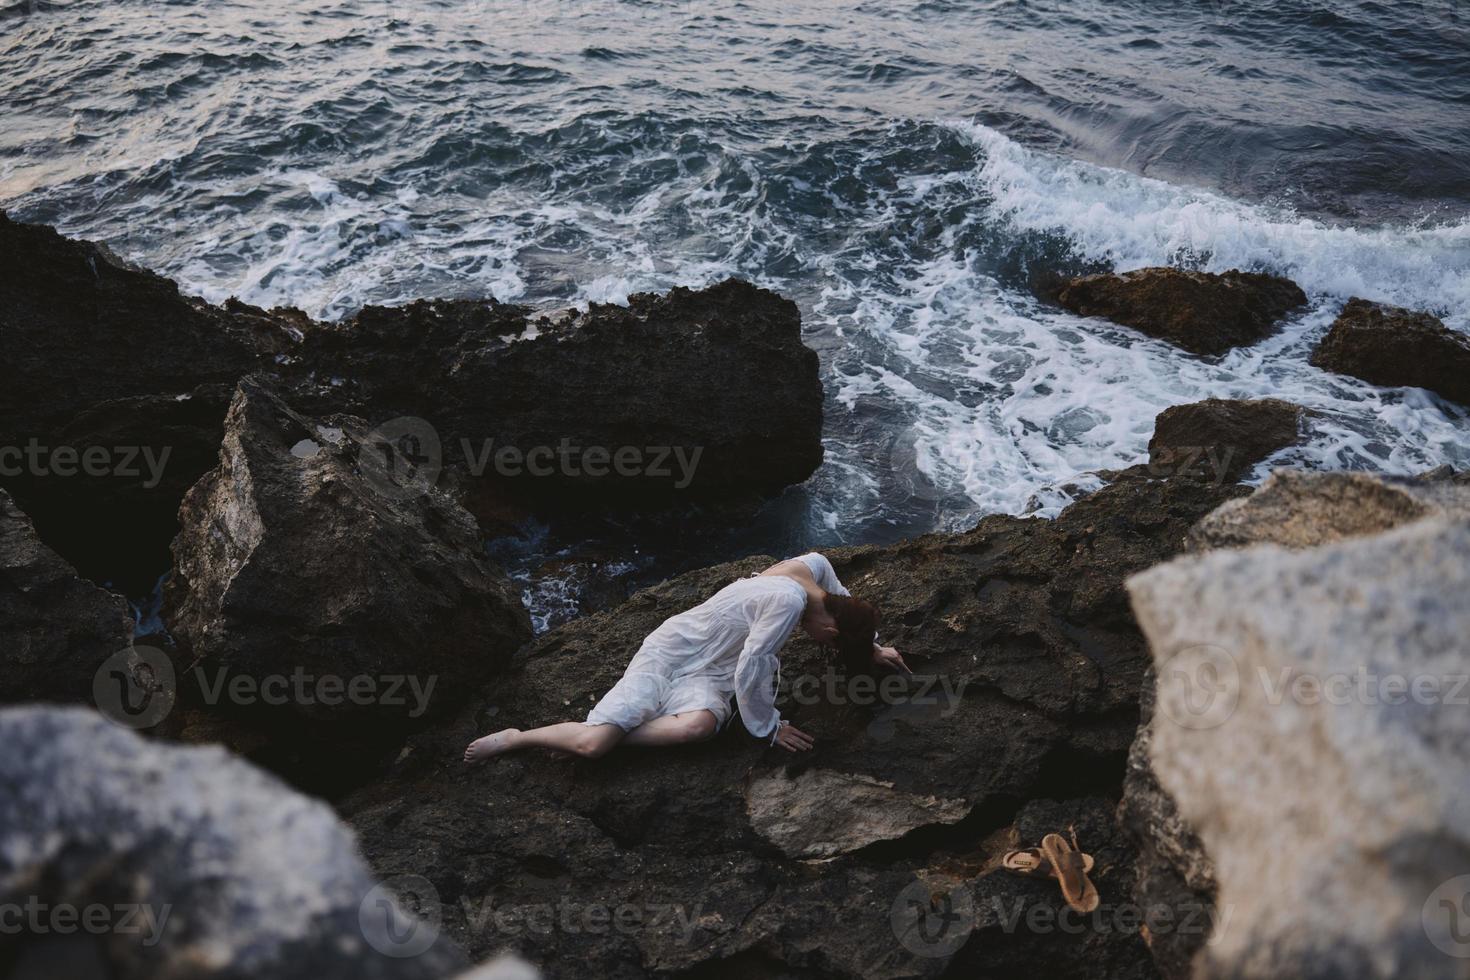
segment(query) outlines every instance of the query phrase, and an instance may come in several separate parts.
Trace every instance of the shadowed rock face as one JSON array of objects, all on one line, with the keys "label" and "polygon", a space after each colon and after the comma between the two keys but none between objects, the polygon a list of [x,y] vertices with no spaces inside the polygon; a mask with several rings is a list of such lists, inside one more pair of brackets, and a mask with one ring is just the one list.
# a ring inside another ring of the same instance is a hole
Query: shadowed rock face
[{"label": "shadowed rock face", "polygon": [[1299,443],[1304,412],[1299,406],[1277,399],[1243,400],[1208,399],[1200,402],[1170,407],[1156,417],[1154,434],[1149,443],[1150,471],[1159,476],[1186,475],[1232,483],[1242,478],[1258,463],[1277,451]]},{"label": "shadowed rock face", "polygon": [[[692,499],[769,492],[806,479],[821,462],[822,395],[816,354],[801,343],[799,311],[793,302],[734,278],[702,290],[676,288],[663,295],[636,294],[626,307],[597,304],[556,317],[534,314],[525,307],[472,301],[421,301],[399,308],[368,307],[355,317],[312,333],[302,355],[318,384],[298,384],[304,408],[328,407],[361,415],[374,424],[397,415],[421,416],[437,429],[446,459],[457,466],[484,468],[499,492],[536,500],[550,494],[604,502],[610,494],[645,502],[675,494]],[[504,449],[525,456],[542,446],[559,450],[554,472],[537,476],[531,463],[495,467],[495,453]],[[621,476],[614,465],[618,449],[643,451],[640,473]],[[656,473],[648,447],[670,447]],[[572,447],[570,466],[560,463],[562,444]]]},{"label": "shadowed rock face", "polygon": [[1348,302],[1312,354],[1309,363],[1326,370],[1354,376],[1378,385],[1426,388],[1448,399],[1470,406],[1470,337],[1452,330],[1432,315],[1354,298]]},{"label": "shadowed rock face", "polygon": [[[1174,553],[1191,521],[1240,490],[1189,479],[1151,481],[1132,472],[1052,520],[990,517],[967,533],[829,553],[845,584],[883,609],[883,638],[899,647],[919,676],[907,687],[883,689],[832,675],[823,653],[799,636],[784,653],[782,712],[818,740],[813,753],[791,757],[747,737],[737,721],[709,743],[658,752],[623,749],[594,762],[519,753],[470,770],[458,760],[466,742],[485,731],[579,719],[617,679],[644,636],[665,619],[774,560],[766,555],[683,575],[539,638],[519,655],[516,670],[484,687],[458,716],[415,736],[388,775],[342,803],[379,871],[424,873],[449,900],[448,926],[476,955],[510,944],[557,976],[935,976],[948,967],[968,977],[1038,969],[1058,974],[1104,963],[1108,976],[1149,976],[1153,968],[1135,926],[1118,931],[1039,932],[1009,917],[1013,909],[1060,902],[1055,886],[996,873],[1003,850],[1076,822],[1082,845],[1100,858],[1096,879],[1106,902],[1126,903],[1132,883],[1129,854],[1110,817],[1134,731],[1145,655],[1122,589],[1122,577]],[[487,912],[557,905],[644,909],[644,925],[629,930],[519,932]],[[894,929],[888,910],[911,915],[917,892],[965,895],[964,934],[951,946]],[[682,910],[686,921],[647,923],[649,904]],[[880,800],[897,801],[900,819],[879,814]]]},{"label": "shadowed rock face", "polygon": [[[400,416],[420,416],[436,429],[441,461],[456,471],[444,484],[466,491],[468,470],[509,476],[474,482],[478,514],[512,504],[539,514],[565,507],[757,496],[806,479],[821,462],[822,395],[816,354],[801,343],[799,310],[776,294],[733,279],[705,289],[633,296],[629,307],[603,306],[555,317],[488,301],[420,301],[401,308],[368,307],[344,323],[318,324],[294,309],[264,311],[233,300],[218,306],[180,295],[176,283],[122,262],[101,246],[64,238],[48,227],[13,222],[0,213],[0,347],[9,353],[0,394],[0,452],[39,446],[41,463],[2,481],[48,543],[87,578],[112,581],[130,596],[146,596],[169,567],[167,548],[182,495],[214,464],[235,383],[250,372],[265,372],[307,415],[356,414],[373,427]],[[520,461],[497,468],[495,452],[510,448]]]},{"label": "shadowed rock face", "polygon": [[77,576],[76,571],[37,538],[33,526],[5,491],[0,489],[0,645],[5,663],[0,672],[0,703],[33,700],[85,701],[91,697],[94,674],[109,657],[125,649],[131,642],[134,620],[124,599]]},{"label": "shadowed rock face", "polygon": [[1062,306],[1083,316],[1100,316],[1171,343],[1193,354],[1219,355],[1236,346],[1249,345],[1271,334],[1282,317],[1307,303],[1304,292],[1290,280],[1268,274],[1233,271],[1217,274],[1170,268],[1147,268],[1120,274],[1107,273],[1080,277],[1063,284],[1055,295]]},{"label": "shadowed rock face", "polygon": [[1117,820],[1124,836],[1136,850],[1133,898],[1138,906],[1154,913],[1147,941],[1155,965],[1166,980],[1187,980],[1191,974],[1193,957],[1213,932],[1218,911],[1215,902],[1217,887],[1210,858],[1191,826],[1180,815],[1174,800],[1160,785],[1152,769],[1150,750],[1155,710],[1155,675],[1150,669],[1141,691],[1141,716],[1137,735],[1130,751]]},{"label": "shadowed rock face", "polygon": [[[148,980],[163,976],[208,980],[360,977],[369,980],[427,980],[449,976],[467,963],[463,953],[426,921],[415,921],[370,875],[349,832],[326,805],[302,796],[218,747],[182,748],[145,740],[83,709],[29,707],[0,710],[0,785],[0,904],[38,909],[43,923],[61,908],[75,909],[71,929],[0,931],[0,964],[9,976],[92,976],[123,980]],[[103,906],[109,929],[79,929],[84,909]],[[416,935],[433,941],[415,956],[401,956]]]},{"label": "shadowed rock face", "polygon": [[[191,489],[180,510],[181,531],[174,544],[177,571],[166,588],[166,618],[192,669],[181,681],[181,697],[192,699],[223,680],[225,693],[212,708],[224,714],[268,716],[275,742],[337,740],[347,733],[385,736],[431,716],[509,662],[513,651],[531,636],[528,617],[512,584],[486,557],[473,518],[443,491],[394,480],[366,439],[362,421],[342,415],[315,421],[295,412],[258,380],[242,380],[230,409],[218,466]],[[241,704],[228,693],[239,678],[262,685],[254,704]],[[296,675],[305,675],[311,697],[297,696]],[[272,708],[262,695],[284,693],[285,704]],[[328,765],[342,772],[359,760],[351,757]]]},{"label": "shadowed rock face", "polygon": [[[3,480],[43,537],[88,578],[114,577],[134,566],[137,570],[120,584],[135,594],[144,594],[167,568],[166,547],[179,497],[214,462],[225,408],[235,380],[295,343],[291,324],[242,306],[237,314],[182,295],[174,282],[122,262],[104,247],[63,237],[47,226],[15,223],[0,213],[0,348],[6,351],[4,383],[0,385],[0,447],[41,447],[40,465],[25,464],[23,473]],[[96,476],[70,475],[88,451],[106,453],[106,473]],[[63,447],[81,458],[69,462],[53,452]]]}]

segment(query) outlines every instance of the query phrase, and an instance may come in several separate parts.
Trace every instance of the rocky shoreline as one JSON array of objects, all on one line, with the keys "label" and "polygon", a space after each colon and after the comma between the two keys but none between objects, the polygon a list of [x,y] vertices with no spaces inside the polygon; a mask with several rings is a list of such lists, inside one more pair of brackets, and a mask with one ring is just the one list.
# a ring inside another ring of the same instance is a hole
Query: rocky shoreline
[{"label": "rocky shoreline", "polygon": [[[521,956],[549,977],[1208,977],[1460,975],[1419,908],[1465,853],[1465,711],[1441,699],[1402,724],[1384,705],[1353,702],[1335,715],[1294,699],[1272,704],[1236,690],[1238,708],[1209,726],[1189,724],[1200,677],[1295,666],[1323,676],[1387,658],[1395,673],[1448,678],[1469,668],[1461,642],[1470,484],[1450,471],[1412,479],[1280,471],[1257,491],[1236,482],[1311,429],[1312,414],[1284,400],[1196,402],[1160,413],[1146,463],[1115,473],[1053,519],[989,516],[968,531],[828,551],[841,579],[884,611],[884,634],[917,673],[908,681],[836,674],[805,638],[784,653],[780,708],[818,741],[810,755],[777,758],[733,725],[710,743],[591,761],[520,755],[468,770],[458,756],[475,733],[581,718],[656,624],[774,559],[760,555],[679,575],[536,637],[517,591],[483,546],[508,515],[607,506],[657,511],[673,499],[754,500],[805,480],[821,462],[822,387],[794,303],[738,280],[555,317],[495,301],[424,301],[323,325],[294,310],[207,304],[93,246],[0,216],[0,252],[15,274],[0,286],[0,341],[15,355],[0,406],[0,446],[46,446],[48,465],[0,480],[0,635],[6,654],[0,709],[13,811],[0,818],[0,899],[197,907],[157,946],[0,936],[0,964],[101,963],[111,976],[450,976],[478,961],[480,977],[527,975]],[[1305,297],[1273,276],[1143,270],[1064,284],[1057,300],[1208,355],[1263,337]],[[1459,398],[1461,338],[1428,317],[1351,301],[1312,358],[1323,367]],[[1094,859],[1103,912],[1076,929],[1053,885],[1004,873],[1001,855],[1070,827]],[[119,593],[165,576],[160,630],[141,635]],[[105,476],[63,473],[56,449],[111,465]],[[133,448],[136,475],[116,473],[117,447]]]}]

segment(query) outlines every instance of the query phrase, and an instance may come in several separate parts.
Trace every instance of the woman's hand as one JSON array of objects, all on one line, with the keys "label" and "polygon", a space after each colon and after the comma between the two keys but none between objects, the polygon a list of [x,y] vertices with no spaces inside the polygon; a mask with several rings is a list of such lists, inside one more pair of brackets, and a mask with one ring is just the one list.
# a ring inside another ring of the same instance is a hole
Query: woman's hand
[{"label": "woman's hand", "polygon": [[815,743],[811,737],[788,722],[782,721],[774,739],[774,744],[782,747],[791,752],[809,751]]},{"label": "woman's hand", "polygon": [[896,648],[875,646],[873,656],[873,663],[904,674],[912,674]]}]

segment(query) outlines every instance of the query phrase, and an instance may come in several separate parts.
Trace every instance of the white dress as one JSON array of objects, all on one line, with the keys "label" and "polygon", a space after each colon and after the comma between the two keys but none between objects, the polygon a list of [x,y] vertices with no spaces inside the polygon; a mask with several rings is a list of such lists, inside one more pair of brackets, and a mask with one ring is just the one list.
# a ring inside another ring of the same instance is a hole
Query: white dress
[{"label": "white dress", "polygon": [[[711,711],[722,729],[732,715],[731,698],[736,700],[745,726],[755,737],[772,738],[782,722],[775,706],[779,667],[778,652],[802,618],[808,595],[801,584],[784,575],[755,575],[730,584],[696,607],[668,619],[648,635],[619,682],[599,701],[585,720],[588,725],[613,724],[627,732],[655,718],[700,709]],[[811,553],[800,556],[823,591],[849,596],[826,557]]]}]

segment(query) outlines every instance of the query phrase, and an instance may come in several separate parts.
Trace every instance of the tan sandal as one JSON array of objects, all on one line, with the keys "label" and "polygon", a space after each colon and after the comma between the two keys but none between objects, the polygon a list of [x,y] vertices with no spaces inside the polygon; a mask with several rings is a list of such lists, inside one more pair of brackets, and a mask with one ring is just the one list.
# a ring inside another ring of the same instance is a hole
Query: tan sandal
[{"label": "tan sandal", "polygon": [[[1051,864],[1039,847],[1008,851],[1004,856],[1001,865],[1002,869],[1018,875],[1033,877],[1056,877]],[[1092,854],[1082,854],[1084,872],[1091,872],[1095,863]]]},{"label": "tan sandal", "polygon": [[1090,868],[1074,841],[1070,844],[1061,835],[1053,833],[1044,836],[1040,850],[1054,870],[1060,884],[1063,896],[1069,906],[1080,913],[1090,913],[1100,905],[1100,898],[1094,885],[1087,876]]}]

